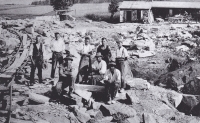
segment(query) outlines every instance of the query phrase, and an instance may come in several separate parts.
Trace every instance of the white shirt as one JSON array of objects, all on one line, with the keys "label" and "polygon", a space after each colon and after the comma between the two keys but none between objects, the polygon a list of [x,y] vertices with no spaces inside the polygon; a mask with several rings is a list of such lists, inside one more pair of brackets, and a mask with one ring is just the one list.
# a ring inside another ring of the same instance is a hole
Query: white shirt
[{"label": "white shirt", "polygon": [[111,73],[110,69],[108,69],[105,74],[104,76],[104,80],[109,80],[112,82],[110,83],[117,82],[121,82],[121,72],[117,69],[114,70],[114,74]]},{"label": "white shirt", "polygon": [[107,67],[107,65],[105,61],[103,60],[100,61],[102,62],[95,61],[92,66],[92,68],[96,69],[97,71],[98,69],[100,74],[105,74]]},{"label": "white shirt", "polygon": [[129,57],[127,50],[127,49],[122,46],[120,49],[118,47],[116,53],[116,58],[123,57],[121,58]]},{"label": "white shirt", "polygon": [[93,48],[90,44],[86,45],[84,44],[82,48],[82,52],[83,54],[87,54],[93,50]]},{"label": "white shirt", "polygon": [[57,40],[52,42],[51,45],[51,50],[57,52],[65,52],[65,43],[64,42],[61,38]]}]

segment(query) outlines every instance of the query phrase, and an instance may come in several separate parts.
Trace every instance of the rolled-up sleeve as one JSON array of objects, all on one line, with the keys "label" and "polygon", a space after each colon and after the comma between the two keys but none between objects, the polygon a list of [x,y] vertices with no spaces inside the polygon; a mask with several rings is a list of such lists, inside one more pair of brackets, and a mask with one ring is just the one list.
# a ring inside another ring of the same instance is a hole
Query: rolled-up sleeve
[{"label": "rolled-up sleeve", "polygon": [[107,65],[105,61],[102,61],[102,66],[100,70],[99,71],[100,74],[105,74],[106,73]]},{"label": "rolled-up sleeve", "polygon": [[116,82],[121,82],[121,73],[118,69],[118,71],[116,71]]},{"label": "rolled-up sleeve", "polygon": [[127,49],[124,48],[123,51],[124,49],[124,56],[128,58],[129,56]]},{"label": "rolled-up sleeve", "polygon": [[104,80],[108,80],[109,71],[107,70],[104,75]]}]

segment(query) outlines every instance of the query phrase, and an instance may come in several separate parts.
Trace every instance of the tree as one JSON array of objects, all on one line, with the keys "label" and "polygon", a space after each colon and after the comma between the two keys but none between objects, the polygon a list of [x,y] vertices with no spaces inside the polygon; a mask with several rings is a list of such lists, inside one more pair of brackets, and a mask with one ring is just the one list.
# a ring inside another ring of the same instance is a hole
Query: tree
[{"label": "tree", "polygon": [[[68,7],[70,7],[74,4],[74,0],[51,0],[51,3],[49,3],[53,6],[54,10],[66,10],[70,8]],[[59,14],[61,14],[60,12]]]},{"label": "tree", "polygon": [[111,14],[110,19],[113,20],[114,14],[118,11],[119,5],[119,1],[117,0],[111,0],[111,4],[109,4],[108,10]]}]

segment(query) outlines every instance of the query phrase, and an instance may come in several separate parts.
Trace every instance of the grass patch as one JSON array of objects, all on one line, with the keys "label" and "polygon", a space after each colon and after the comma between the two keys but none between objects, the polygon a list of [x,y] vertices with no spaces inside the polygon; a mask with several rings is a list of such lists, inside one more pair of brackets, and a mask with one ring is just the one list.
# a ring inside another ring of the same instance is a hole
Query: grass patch
[{"label": "grass patch", "polygon": [[94,21],[99,21],[97,22],[102,21],[104,21],[110,23],[119,23],[120,16],[119,13],[116,13],[114,16],[113,20],[110,20],[110,16],[111,14],[107,12],[105,13],[96,13],[86,14],[85,16],[86,18],[91,20]]}]

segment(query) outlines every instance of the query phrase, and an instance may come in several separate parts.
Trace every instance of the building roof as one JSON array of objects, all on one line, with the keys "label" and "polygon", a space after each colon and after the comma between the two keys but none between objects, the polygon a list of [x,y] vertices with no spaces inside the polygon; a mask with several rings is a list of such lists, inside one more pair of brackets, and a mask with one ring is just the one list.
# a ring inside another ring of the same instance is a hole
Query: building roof
[{"label": "building roof", "polygon": [[162,1],[155,1],[153,2],[152,3],[152,7],[157,8],[187,8],[200,9],[200,2],[176,2]]},{"label": "building roof", "polygon": [[170,1],[172,2],[166,1],[152,1],[154,2],[147,1],[149,2],[141,1],[123,1],[119,8],[122,9],[144,9],[159,8],[187,8],[196,9],[200,9],[200,2],[176,2]]},{"label": "building roof", "polygon": [[123,1],[120,6],[119,8],[122,9],[151,9],[151,4],[150,3],[152,2],[138,1]]}]

